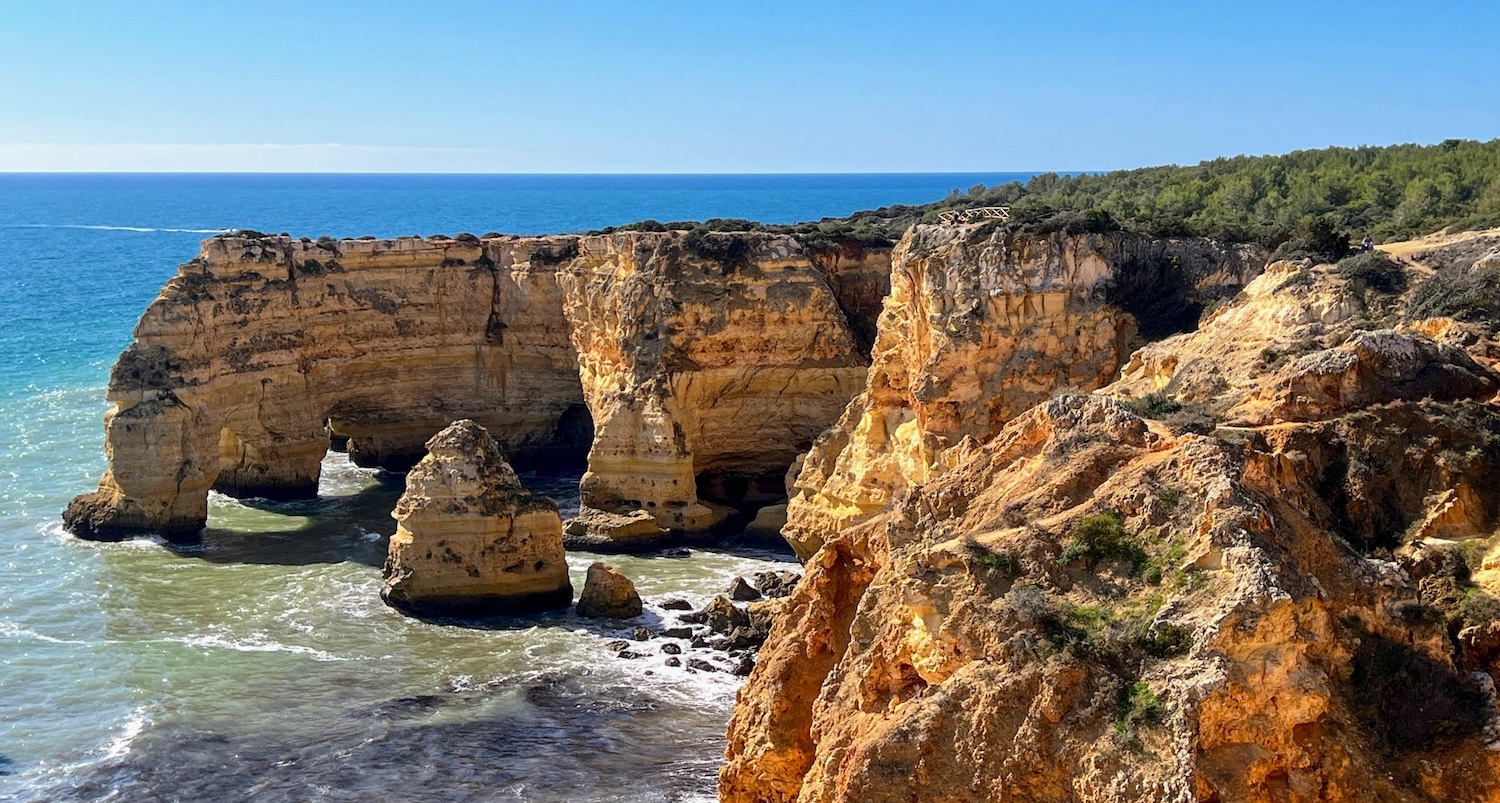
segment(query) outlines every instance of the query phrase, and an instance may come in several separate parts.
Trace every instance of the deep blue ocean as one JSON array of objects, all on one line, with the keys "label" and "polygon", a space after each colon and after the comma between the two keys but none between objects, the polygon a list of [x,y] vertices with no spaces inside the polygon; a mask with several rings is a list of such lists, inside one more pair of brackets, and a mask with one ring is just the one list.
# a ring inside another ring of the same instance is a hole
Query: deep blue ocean
[{"label": "deep blue ocean", "polygon": [[[667,669],[657,655],[623,661],[604,645],[629,632],[555,613],[479,630],[404,619],[378,602],[379,573],[399,485],[330,456],[318,501],[249,507],[215,495],[203,547],[183,551],[148,537],[121,544],[82,543],[61,532],[58,514],[74,494],[94,489],[104,469],[101,419],[108,371],[144,308],[205,237],[234,227],[315,236],[579,232],[651,218],[664,221],[728,217],[786,224],[894,204],[933,202],[955,189],[1027,178],[1029,173],[975,174],[667,176],[459,175],[0,175],[0,701],[0,800],[402,800],[671,801],[710,800],[737,677]],[[664,614],[651,603],[670,593],[703,603],[737,576],[789,560],[773,550],[696,550],[690,559],[610,558],[638,583],[651,625]],[[576,506],[576,477],[530,477],[534,489]],[[578,573],[593,557],[579,552],[569,562]]]}]

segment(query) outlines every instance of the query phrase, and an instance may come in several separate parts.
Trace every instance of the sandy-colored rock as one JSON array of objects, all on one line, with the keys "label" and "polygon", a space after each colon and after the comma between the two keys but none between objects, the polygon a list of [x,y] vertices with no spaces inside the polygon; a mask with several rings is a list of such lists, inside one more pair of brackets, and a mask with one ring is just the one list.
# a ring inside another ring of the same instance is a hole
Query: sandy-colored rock
[{"label": "sandy-colored rock", "polygon": [[456,419],[471,418],[492,430],[506,452],[519,457],[534,449],[571,449],[581,454],[592,436],[554,268],[531,263],[531,254],[552,240],[295,240],[285,237],[224,236],[206,240],[197,259],[183,265],[138,323],[134,340],[113,369],[107,397],[115,406],[104,419],[109,470],[96,493],[78,498],[64,518],[82,536],[111,537],[142,530],[192,534],[204,525],[210,488],[233,495],[290,498],[314,496],[331,433],[348,439],[349,454],[360,464],[405,469],[421,458],[426,440]]},{"label": "sandy-colored rock", "polygon": [[[191,536],[204,526],[210,489],[241,497],[302,498],[316,495],[321,461],[333,438],[361,465],[404,471],[422,457],[425,441],[454,420],[471,418],[488,428],[514,462],[580,460],[593,447],[583,504],[616,515],[643,509],[659,526],[591,529],[601,540],[635,544],[651,534],[712,530],[734,504],[774,504],[783,498],[780,474],[835,417],[862,382],[868,356],[854,329],[867,318],[889,251],[812,257],[797,240],[782,236],[627,233],[589,237],[317,240],[247,234],[210,238],[149,307],[111,375],[105,441],[110,467],[97,492],[77,497],[63,518],[78,534],[102,539],[142,531]],[[700,480],[711,498],[697,499]],[[574,344],[590,351],[581,361]]]},{"label": "sandy-colored rock", "polygon": [[[664,529],[678,534],[711,530],[730,513],[725,504],[777,502],[785,469],[836,416],[863,382],[867,363],[827,278],[794,238],[770,234],[631,233],[580,240],[579,254],[559,275],[585,393],[596,422],[596,436],[580,491],[584,507],[635,517],[643,510]],[[643,546],[638,531],[586,526],[589,535]],[[701,486],[722,489],[718,499],[699,499]]]},{"label": "sandy-colored rock", "polygon": [[[1329,267],[1279,262],[1198,330],[1139,350],[1112,393],[1134,397],[1151,391],[1241,418],[1214,437],[1175,433],[1104,396],[1062,396],[1016,416],[991,437],[968,437],[943,451],[936,475],[895,495],[892,507],[836,534],[812,558],[736,706],[720,788],[723,801],[1031,801],[1244,800],[1339,801],[1495,800],[1500,787],[1494,673],[1500,670],[1500,610],[1485,597],[1500,592],[1500,555],[1492,537],[1500,518],[1500,491],[1490,479],[1500,470],[1500,417],[1491,370],[1417,327],[1361,332],[1377,316],[1399,321],[1399,305],[1358,295]],[[1080,540],[1114,521],[1119,540]],[[922,382],[949,386],[949,374],[936,372]]]},{"label": "sandy-colored rock", "polygon": [[[1413,613],[1418,586],[1397,564],[1377,557],[1381,537],[1342,547],[1333,533],[1385,489],[1398,487],[1381,528],[1420,518],[1430,497],[1496,460],[1485,454],[1449,471],[1436,463],[1447,445],[1461,449],[1500,432],[1500,412],[1474,402],[1397,402],[1322,422],[1279,425],[1244,443],[1196,435],[1170,436],[1108,398],[1064,395],[1014,418],[989,443],[964,446],[946,473],[903,495],[893,508],[828,540],[780,615],[736,707],[719,791],[725,803],[777,802],[1262,800],[1325,801],[1491,800],[1499,788],[1494,687],[1454,646],[1440,615]],[[1106,512],[1116,518],[1126,546],[1119,552],[1067,557],[1082,524]],[[1342,492],[1331,489],[1327,475],[1338,453],[1349,468]],[[1390,463],[1389,481],[1355,467]],[[1492,644],[1488,630],[1469,634],[1476,651]],[[1491,485],[1482,492],[1492,511],[1500,495]]]},{"label": "sandy-colored rock", "polygon": [[1399,400],[1489,398],[1500,388],[1500,375],[1478,363],[1460,348],[1438,343],[1422,335],[1380,330],[1358,332],[1342,345],[1300,357],[1265,380],[1244,400],[1228,411],[1230,422],[1256,424],[1313,420],[1337,415],[1359,407]]},{"label": "sandy-colored rock", "polygon": [[1182,274],[1184,289],[1209,295],[1243,286],[1261,267],[1264,252],[1253,248],[1224,248],[1202,240],[1157,240],[1133,234],[1053,235],[1018,234],[988,226],[916,226],[905,236],[893,255],[891,290],[885,301],[863,394],[851,402],[835,426],[820,436],[805,459],[790,500],[784,536],[806,561],[825,538],[880,511],[907,486],[929,481],[947,468],[942,454],[966,437],[988,438],[1012,418],[1061,389],[1091,390],[1111,382],[1138,339],[1134,316],[1106,302],[1107,289],[1147,265],[1171,264]]},{"label": "sandy-colored rock", "polygon": [[393,607],[419,615],[487,615],[566,607],[573,599],[563,545],[562,524],[555,503],[527,492],[487,431],[472,420],[461,420],[440,431],[427,444],[428,453],[407,476],[407,486],[393,513],[399,527],[390,540],[381,598]]},{"label": "sandy-colored rock", "polygon": [[627,619],[641,615],[643,608],[641,600],[632,582],[612,566],[596,561],[588,569],[584,587],[577,604],[577,612],[581,615],[594,618]]}]

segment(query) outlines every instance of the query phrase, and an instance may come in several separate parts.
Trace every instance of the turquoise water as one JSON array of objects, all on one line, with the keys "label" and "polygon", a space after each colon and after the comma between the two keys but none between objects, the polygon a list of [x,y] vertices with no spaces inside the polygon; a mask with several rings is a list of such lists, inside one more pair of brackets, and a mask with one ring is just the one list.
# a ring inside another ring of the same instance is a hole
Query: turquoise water
[{"label": "turquoise water", "polygon": [[[725,725],[739,678],[668,668],[653,644],[639,660],[618,659],[605,643],[629,631],[554,613],[469,627],[414,622],[378,602],[379,572],[399,484],[330,455],[318,501],[252,507],[215,495],[203,545],[175,550],[150,537],[114,545],[79,542],[61,531],[57,514],[73,495],[94,488],[103,469],[101,422],[108,371],[143,308],[203,238],[228,227],[332,236],[579,231],[632,221],[738,217],[789,223],[886,205],[936,200],[952,189],[1025,177],[1019,174],[859,176],[91,176],[0,175],[0,589],[0,800],[710,800]],[[647,625],[666,615],[651,603],[670,593],[703,603],[737,575],[787,565],[787,553],[734,546],[680,557],[612,557],[648,600]],[[532,489],[576,506],[576,476],[529,475]],[[577,588],[592,555],[570,554]]]}]

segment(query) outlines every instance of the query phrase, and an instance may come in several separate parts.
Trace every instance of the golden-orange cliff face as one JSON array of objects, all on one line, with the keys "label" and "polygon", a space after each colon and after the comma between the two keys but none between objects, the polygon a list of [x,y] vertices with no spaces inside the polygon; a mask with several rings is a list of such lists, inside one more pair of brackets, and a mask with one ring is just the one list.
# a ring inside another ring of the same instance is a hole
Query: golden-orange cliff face
[{"label": "golden-orange cliff face", "polygon": [[581,240],[577,257],[558,273],[585,393],[596,422],[596,437],[582,484],[582,503],[606,515],[586,511],[575,526],[580,536],[613,544],[655,534],[638,524],[648,516],[660,528],[689,531],[709,528],[728,512],[699,500],[700,488],[724,504],[759,495],[763,501],[779,501],[785,468],[833,421],[864,380],[866,362],[831,285],[794,238],[773,235],[633,233]]},{"label": "golden-orange cliff face", "polygon": [[146,312],[111,375],[108,397],[115,406],[104,423],[110,468],[97,493],[76,499],[65,516],[71,528],[97,536],[135,530],[194,532],[204,524],[209,488],[240,496],[294,497],[315,495],[320,463],[332,435],[347,438],[352,457],[360,464],[405,469],[421,458],[425,441],[455,419],[472,418],[494,431],[507,452],[555,445],[569,433],[564,421],[585,409],[565,322],[545,311],[561,309],[561,292],[551,269],[531,270],[530,255],[538,241],[492,240],[299,241],[284,237],[219,237],[206,241],[198,258],[184,265]]},{"label": "golden-orange cliff face", "polygon": [[[723,801],[1363,801],[1500,800],[1500,729],[1493,678],[1500,665],[1500,556],[1493,557],[1500,502],[1500,410],[1492,401],[1500,377],[1473,354],[1428,338],[1432,322],[1408,319],[1400,300],[1353,287],[1329,266],[1283,264],[1273,268],[1196,332],[1146,347],[1105,395],[1063,395],[1016,413],[989,434],[963,438],[942,451],[941,470],[893,495],[890,505],[827,537],[771,635],[735,710],[720,788]],[[921,381],[941,387],[950,377],[936,372]]]},{"label": "golden-orange cliff face", "polygon": [[565,607],[573,601],[563,541],[563,528],[555,502],[528,493],[488,432],[472,420],[461,420],[440,431],[427,444],[428,454],[408,474],[405,490],[392,514],[399,524],[389,543],[381,599],[403,611],[419,615],[447,616],[489,615]]},{"label": "golden-orange cliff face", "polygon": [[1174,287],[1145,288],[1145,292],[1208,298],[1240,288],[1261,268],[1265,253],[1253,247],[1222,247],[1204,240],[1160,240],[1124,233],[1069,235],[1016,234],[989,226],[918,226],[908,233],[893,255],[891,288],[883,306],[864,393],[850,404],[839,423],[814,445],[794,482],[784,534],[804,560],[829,536],[885,507],[903,488],[935,478],[945,468],[944,453],[966,436],[987,438],[1014,417],[1060,389],[1092,390],[1111,382],[1138,340],[1138,317],[1130,312],[1131,282],[1157,281]]},{"label": "golden-orange cliff face", "polygon": [[313,496],[330,438],[344,441],[356,463],[404,471],[422,457],[427,439],[454,420],[469,418],[486,427],[513,459],[590,453],[578,533],[597,546],[648,546],[671,533],[709,530],[730,510],[698,499],[752,509],[780,499],[785,468],[834,419],[862,382],[868,358],[857,333],[872,320],[886,252],[810,253],[795,239],[773,235],[676,232],[542,238],[346,240],[231,235],[210,239],[147,310],[111,376],[105,444],[111,465],[97,492],[78,497],[64,515],[70,529],[95,538],[137,531],[192,534],[205,524],[207,492],[287,498]]}]

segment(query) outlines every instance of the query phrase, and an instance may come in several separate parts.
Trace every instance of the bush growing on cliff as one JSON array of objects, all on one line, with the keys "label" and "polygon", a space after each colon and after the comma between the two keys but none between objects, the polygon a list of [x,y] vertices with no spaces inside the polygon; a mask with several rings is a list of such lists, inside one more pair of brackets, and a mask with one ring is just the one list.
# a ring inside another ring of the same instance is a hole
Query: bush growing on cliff
[{"label": "bush growing on cliff", "polygon": [[1108,512],[1086,516],[1071,530],[1060,557],[1061,561],[1069,564],[1083,561],[1091,565],[1103,560],[1121,560],[1129,563],[1133,574],[1139,571],[1149,559],[1141,545],[1125,531],[1123,520],[1117,512]]},{"label": "bush growing on cliff", "polygon": [[1123,734],[1128,734],[1143,726],[1158,724],[1166,717],[1166,707],[1145,681],[1137,681],[1121,688],[1117,703],[1114,724],[1117,731]]},{"label": "bush growing on cliff", "polygon": [[1404,268],[1383,252],[1371,250],[1340,260],[1336,266],[1337,274],[1359,286],[1379,293],[1390,294],[1400,293],[1406,289],[1407,279]]},{"label": "bush growing on cliff", "polygon": [[1407,314],[1411,317],[1422,318],[1446,316],[1468,321],[1494,320],[1500,317],[1500,266],[1492,267],[1442,268],[1416,286],[1408,302]]},{"label": "bush growing on cliff", "polygon": [[1175,400],[1170,394],[1163,391],[1155,391],[1141,397],[1123,402],[1125,406],[1141,418],[1160,419],[1167,415],[1179,412],[1183,409],[1183,405]]}]

